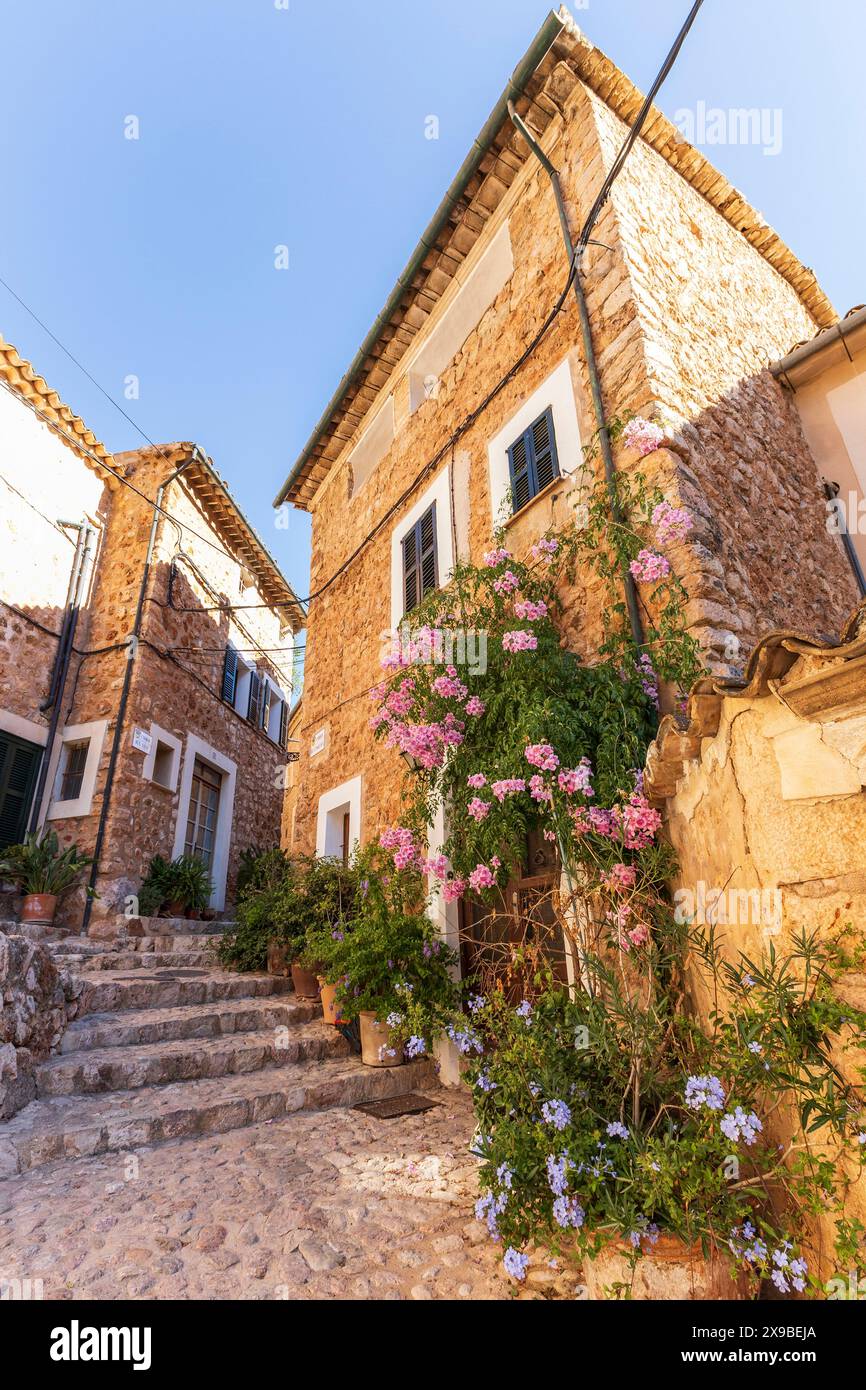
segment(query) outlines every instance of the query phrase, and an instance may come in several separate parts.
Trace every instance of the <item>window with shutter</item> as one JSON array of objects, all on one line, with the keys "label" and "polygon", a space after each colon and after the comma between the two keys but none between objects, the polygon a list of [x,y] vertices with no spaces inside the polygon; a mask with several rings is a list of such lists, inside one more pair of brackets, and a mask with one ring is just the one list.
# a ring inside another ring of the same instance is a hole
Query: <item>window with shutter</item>
[{"label": "window with shutter", "polygon": [[268,731],[272,697],[272,688],[268,682],[262,682],[262,693],[260,723],[263,730]]},{"label": "window with shutter", "polygon": [[21,843],[26,832],[31,803],[43,750],[38,746],[0,731],[0,849],[12,844]]},{"label": "window with shutter", "polygon": [[436,508],[434,503],[403,539],[404,613],[408,613],[419,604],[426,595],[438,587],[438,563],[436,537]]},{"label": "window with shutter", "polygon": [[553,421],[552,408],[548,409],[536,419],[508,449],[508,456],[512,498],[512,511],[517,512],[559,475],[558,459]]},{"label": "window with shutter", "polygon": [[256,727],[260,722],[262,703],[262,681],[254,670],[251,672],[247,716],[248,721]]},{"label": "window with shutter", "polygon": [[284,750],[287,746],[288,738],[289,707],[287,702],[282,701],[280,708],[279,743]]},{"label": "window with shutter", "polygon": [[226,649],[224,663],[224,668],[222,686],[222,700],[234,706],[236,690],[238,667],[238,655],[235,649],[229,644]]}]

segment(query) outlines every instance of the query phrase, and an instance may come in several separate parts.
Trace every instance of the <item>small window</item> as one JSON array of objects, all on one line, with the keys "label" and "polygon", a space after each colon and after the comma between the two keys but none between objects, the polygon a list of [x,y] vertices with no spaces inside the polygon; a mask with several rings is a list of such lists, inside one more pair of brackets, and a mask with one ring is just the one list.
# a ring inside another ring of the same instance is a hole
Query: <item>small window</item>
[{"label": "small window", "polygon": [[512,503],[512,510],[515,514],[556,478],[560,476],[553,421],[552,408],[548,407],[518,438],[508,449],[508,455]]},{"label": "small window", "polygon": [[438,587],[438,563],[436,537],[436,504],[434,503],[402,540],[404,595],[404,613],[408,613],[418,605],[427,594]]},{"label": "small window", "polygon": [[57,793],[55,799],[59,802],[76,801],[81,795],[89,746],[89,740],[64,744],[62,750]]},{"label": "small window", "polygon": [[158,740],[155,748],[152,773],[152,781],[165,788],[174,790],[174,779],[175,749],[165,742]]}]

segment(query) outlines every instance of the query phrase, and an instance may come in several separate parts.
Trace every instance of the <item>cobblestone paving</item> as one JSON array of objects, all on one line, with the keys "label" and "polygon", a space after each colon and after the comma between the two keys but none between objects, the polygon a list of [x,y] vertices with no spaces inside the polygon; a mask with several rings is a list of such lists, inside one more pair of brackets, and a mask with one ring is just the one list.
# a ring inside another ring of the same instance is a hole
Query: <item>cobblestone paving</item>
[{"label": "cobblestone paving", "polygon": [[210,1137],[47,1165],[0,1183],[0,1278],[43,1279],[45,1299],[500,1299],[568,1295],[572,1282],[540,1256],[519,1292],[501,1269],[501,1250],[491,1244],[471,1213],[477,1191],[477,1163],[467,1151],[473,1127],[470,1097],[466,1093],[437,1090],[438,1107],[423,1114],[382,1121],[345,1108],[310,1113]]}]

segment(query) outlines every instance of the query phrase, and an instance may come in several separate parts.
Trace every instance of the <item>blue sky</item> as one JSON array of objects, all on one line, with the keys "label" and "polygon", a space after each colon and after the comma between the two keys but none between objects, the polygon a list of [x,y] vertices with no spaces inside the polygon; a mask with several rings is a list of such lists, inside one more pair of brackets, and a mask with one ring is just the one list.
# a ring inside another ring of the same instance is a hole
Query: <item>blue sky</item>
[{"label": "blue sky", "polygon": [[[548,11],[534,0],[367,0],[289,0],[288,10],[269,0],[44,0],[4,7],[0,61],[2,87],[0,273],[154,442],[193,438],[207,450],[301,595],[308,591],[308,518],[293,513],[289,530],[275,530],[270,503],[511,72]],[[707,0],[659,102],[663,109],[757,107],[782,112],[782,152],[767,156],[759,145],[721,145],[705,151],[817,274],[840,312],[866,299],[862,257],[866,112],[856,61],[866,46],[866,8],[856,0]],[[573,10],[581,28],[645,89],[688,10],[687,0],[594,0]],[[0,328],[114,451],[137,446],[141,438],[0,285]],[[289,247],[289,270],[274,269],[274,247]],[[139,139],[124,138],[127,117],[139,118]],[[424,138],[429,115],[439,119],[439,140]],[[139,378],[139,399],[123,397],[128,377]]]}]

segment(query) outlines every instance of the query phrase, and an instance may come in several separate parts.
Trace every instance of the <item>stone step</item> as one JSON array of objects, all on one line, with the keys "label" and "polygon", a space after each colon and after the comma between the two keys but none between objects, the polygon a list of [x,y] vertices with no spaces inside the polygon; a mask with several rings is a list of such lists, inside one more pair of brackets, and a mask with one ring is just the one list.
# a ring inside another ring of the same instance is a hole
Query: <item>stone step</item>
[{"label": "stone step", "polygon": [[119,938],[116,942],[91,941],[81,937],[71,937],[64,940],[42,943],[52,956],[68,958],[84,961],[99,957],[166,952],[196,952],[207,955],[212,961],[216,959],[214,953],[221,939],[219,935],[200,935],[184,934],[176,935]]},{"label": "stone step", "polygon": [[260,998],[243,998],[199,1005],[189,1004],[178,1007],[131,1009],[116,1013],[90,1014],[72,1021],[61,1040],[61,1055],[114,1047],[137,1046],[191,1039],[210,1039],[309,1022],[320,1015],[321,1007],[317,1001],[297,999],[292,993]]},{"label": "stone step", "polygon": [[203,1044],[198,1040],[161,1042],[135,1047],[124,1045],[53,1057],[36,1067],[37,1097],[89,1096],[195,1080],[251,1074],[268,1068],[281,1067],[351,1055],[349,1045],[338,1030],[319,1021],[230,1036]]},{"label": "stone step", "polygon": [[9,1176],[60,1159],[128,1150],[181,1138],[223,1132],[287,1116],[296,1112],[351,1106],[362,1101],[392,1097],[438,1086],[433,1063],[423,1059],[395,1068],[368,1068],[355,1057],[260,1072],[236,1077],[201,1080],[97,1096],[52,1098],[33,1101],[0,1129],[0,1178]]},{"label": "stone step", "polygon": [[211,969],[197,977],[178,977],[140,968],[126,975],[119,972],[82,972],[80,976],[85,985],[80,1013],[98,1013],[207,1004],[219,1001],[280,996],[293,992],[291,979],[263,974],[238,974]]},{"label": "stone step", "polygon": [[161,950],[154,952],[126,951],[95,954],[84,956],[55,952],[52,956],[58,965],[70,969],[91,973],[95,971],[125,971],[141,969],[166,969],[171,968],[210,969],[219,968],[219,962],[210,951],[199,950],[174,952]]}]

